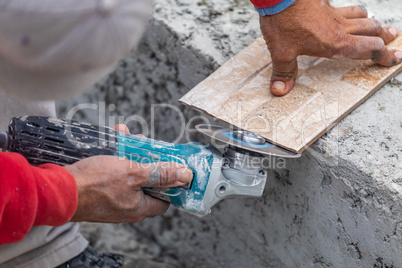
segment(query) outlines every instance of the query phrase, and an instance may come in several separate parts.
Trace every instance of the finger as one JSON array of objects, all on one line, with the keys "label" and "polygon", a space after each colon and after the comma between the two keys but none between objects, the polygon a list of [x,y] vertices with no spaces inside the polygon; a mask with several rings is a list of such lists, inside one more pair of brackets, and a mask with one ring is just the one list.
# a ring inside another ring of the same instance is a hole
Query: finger
[{"label": "finger", "polygon": [[142,181],[140,185],[142,187],[171,187],[182,186],[190,183],[193,177],[193,173],[191,169],[183,165],[173,162],[159,162],[145,166],[141,168],[142,176]]},{"label": "finger", "polygon": [[297,61],[297,57],[285,57],[282,55],[277,55],[271,52],[272,58],[272,63],[273,69],[271,78],[270,89],[272,94],[276,96],[282,96],[287,94],[293,89],[297,75],[298,70]]},{"label": "finger", "polygon": [[394,40],[398,35],[398,31],[395,27],[389,26],[385,26],[387,27],[383,27],[383,28],[380,35],[378,36],[381,37],[383,39],[385,44],[387,44]]},{"label": "finger", "polygon": [[346,18],[349,19],[363,18],[367,18],[368,14],[367,9],[362,5],[358,5],[360,6],[355,6],[341,7],[336,9]]},{"label": "finger", "polygon": [[347,20],[348,25],[347,26],[347,33],[355,35],[370,36],[377,36],[383,39],[384,43],[387,44],[396,38],[398,32],[396,28],[389,26],[383,28],[378,20],[372,18],[368,19],[357,19]]},{"label": "finger", "polygon": [[348,38],[340,52],[340,54],[346,57],[354,59],[372,59],[376,63],[385,66],[392,66],[396,64],[400,63],[402,55],[401,51],[389,50],[385,47],[384,41],[381,38],[377,37],[357,36],[353,35],[349,35]]},{"label": "finger", "polygon": [[119,124],[115,126],[114,129],[120,132],[121,132],[125,133],[130,134],[130,132],[127,126],[123,124]]},{"label": "finger", "polygon": [[169,207],[170,204],[168,202],[149,196],[144,194],[143,199],[143,203],[140,207],[138,213],[138,214],[142,215],[147,218],[148,217],[153,217],[161,215],[165,213]]},{"label": "finger", "polygon": [[402,53],[401,51],[393,50],[389,50],[385,48],[384,49],[377,51],[376,51],[372,53],[372,57],[371,59],[376,63],[383,66],[392,66],[400,63],[402,59]]}]

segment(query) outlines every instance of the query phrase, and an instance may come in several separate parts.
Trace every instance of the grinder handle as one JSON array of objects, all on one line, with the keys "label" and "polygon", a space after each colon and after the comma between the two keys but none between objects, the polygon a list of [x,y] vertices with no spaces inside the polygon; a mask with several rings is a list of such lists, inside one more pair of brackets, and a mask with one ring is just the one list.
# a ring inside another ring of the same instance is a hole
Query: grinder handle
[{"label": "grinder handle", "polygon": [[198,215],[207,215],[211,208],[204,202],[204,198],[210,175],[215,154],[207,145],[195,142],[184,144],[174,144],[156,140],[144,138],[134,135],[121,133],[109,127],[102,127],[89,124],[46,117],[36,116],[24,116],[11,119],[8,131],[8,140],[6,150],[22,154],[31,164],[36,165],[47,163],[52,163],[60,165],[68,165],[87,157],[98,155],[115,155],[127,158],[136,162],[145,161],[145,163],[160,162],[175,162],[186,165],[192,169],[194,175],[192,183],[187,187],[157,188],[144,188],[144,192],[151,195],[169,202],[175,206],[188,212]]}]

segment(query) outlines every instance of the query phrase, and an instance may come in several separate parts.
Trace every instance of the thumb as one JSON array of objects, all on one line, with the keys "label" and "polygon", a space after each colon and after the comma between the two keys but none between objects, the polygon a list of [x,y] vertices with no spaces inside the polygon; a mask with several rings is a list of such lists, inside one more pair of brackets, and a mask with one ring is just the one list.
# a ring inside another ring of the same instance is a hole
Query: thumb
[{"label": "thumb", "polygon": [[144,187],[171,187],[182,186],[187,184],[191,182],[193,178],[193,173],[191,169],[183,165],[173,162],[159,162],[151,165],[147,168],[148,178],[149,178]]},{"label": "thumb", "polygon": [[273,69],[271,78],[270,89],[272,94],[276,96],[282,96],[287,94],[293,89],[297,75],[298,71],[297,60],[297,56],[293,57],[278,55],[272,53],[272,63]]}]

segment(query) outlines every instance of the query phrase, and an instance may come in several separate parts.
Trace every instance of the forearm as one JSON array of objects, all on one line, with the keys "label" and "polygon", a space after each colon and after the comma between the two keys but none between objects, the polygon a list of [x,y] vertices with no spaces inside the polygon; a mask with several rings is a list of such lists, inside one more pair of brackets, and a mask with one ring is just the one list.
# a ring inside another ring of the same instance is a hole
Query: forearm
[{"label": "forearm", "polygon": [[56,165],[48,164],[37,167],[31,166],[21,155],[13,153],[0,153],[0,244],[12,243],[21,240],[29,231],[33,226],[40,225],[50,225],[55,226],[64,224],[72,218],[77,206],[77,187],[73,176],[65,169]]}]

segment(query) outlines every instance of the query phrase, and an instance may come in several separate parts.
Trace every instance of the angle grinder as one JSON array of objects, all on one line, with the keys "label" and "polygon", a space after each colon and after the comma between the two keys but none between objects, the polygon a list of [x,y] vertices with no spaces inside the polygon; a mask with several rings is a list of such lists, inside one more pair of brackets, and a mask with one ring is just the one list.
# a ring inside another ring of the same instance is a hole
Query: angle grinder
[{"label": "angle grinder", "polygon": [[269,156],[276,156],[286,158],[298,158],[301,154],[296,154],[266,142],[264,138],[248,131],[236,130],[209,125],[197,125],[196,130],[211,138],[212,143],[221,142],[225,146],[223,152],[214,147],[197,142],[192,142],[184,144],[175,144],[119,132],[111,128],[79,122],[39,116],[22,116],[11,119],[7,132],[0,132],[0,147],[5,151],[21,153],[32,165],[51,163],[62,165],[68,165],[87,157],[98,155],[116,155],[141,164],[147,164],[161,161],[166,162],[175,162],[188,166],[194,173],[192,182],[188,185],[180,187],[164,188],[149,187],[143,189],[145,193],[155,197],[169,202],[180,209],[198,216],[204,216],[210,213],[213,206],[222,199],[237,197],[261,197],[268,177],[263,167],[263,159]]}]

